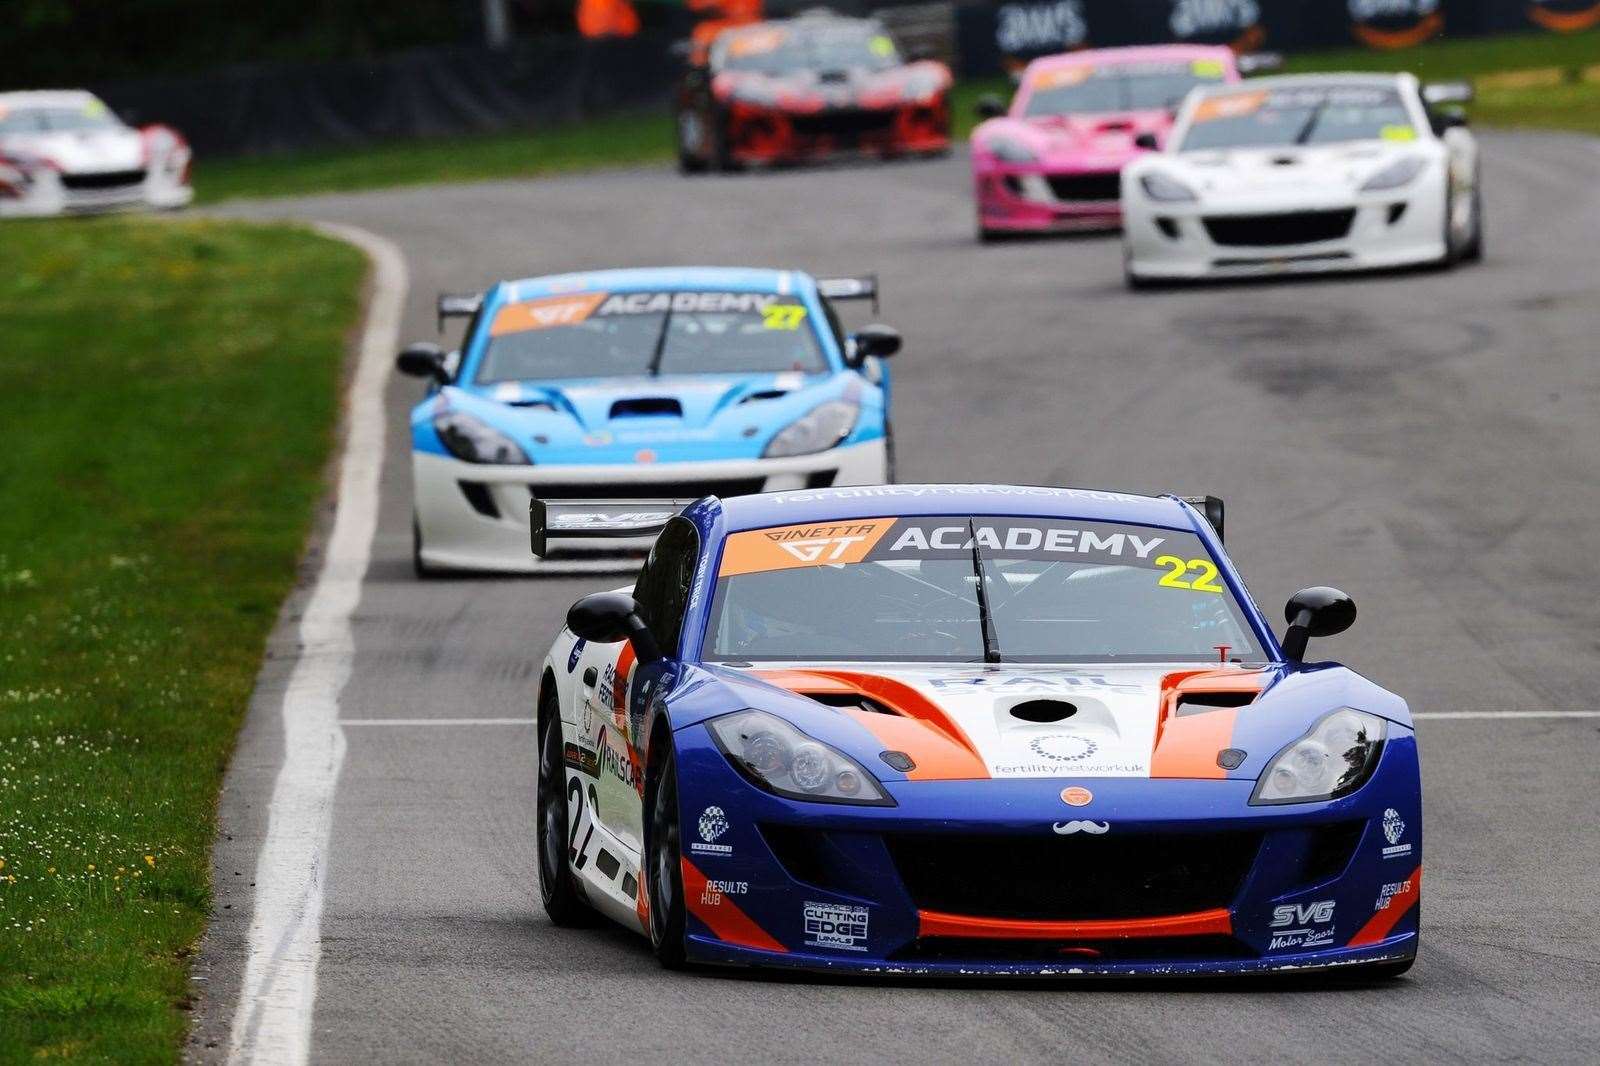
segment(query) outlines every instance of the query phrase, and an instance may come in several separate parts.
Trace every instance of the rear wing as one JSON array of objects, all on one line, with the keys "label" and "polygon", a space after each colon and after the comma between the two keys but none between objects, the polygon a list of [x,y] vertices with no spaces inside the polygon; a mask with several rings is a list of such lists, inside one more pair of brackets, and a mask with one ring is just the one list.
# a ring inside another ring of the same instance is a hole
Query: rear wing
[{"label": "rear wing", "polygon": [[879,288],[877,275],[873,273],[856,276],[823,278],[819,278],[816,283],[819,294],[832,301],[849,300],[871,300],[873,314],[877,314],[879,310]]},{"label": "rear wing", "polygon": [[1210,495],[1193,497],[1178,497],[1182,502],[1186,503],[1200,511],[1214,530],[1219,541],[1224,540],[1224,516],[1225,512],[1224,501],[1220,498]]},{"label": "rear wing", "polygon": [[626,539],[652,537],[659,533],[669,520],[694,501],[666,499],[588,500],[543,500],[535,498],[530,501],[530,544],[533,555],[543,558],[548,554],[551,540]]},{"label": "rear wing", "polygon": [[1421,86],[1421,95],[1425,103],[1431,106],[1464,104],[1471,103],[1476,95],[1472,82],[1463,80],[1427,83]]},{"label": "rear wing", "polygon": [[461,317],[469,318],[478,313],[483,301],[484,293],[463,294],[439,293],[436,308],[438,332],[443,332],[446,319]]}]

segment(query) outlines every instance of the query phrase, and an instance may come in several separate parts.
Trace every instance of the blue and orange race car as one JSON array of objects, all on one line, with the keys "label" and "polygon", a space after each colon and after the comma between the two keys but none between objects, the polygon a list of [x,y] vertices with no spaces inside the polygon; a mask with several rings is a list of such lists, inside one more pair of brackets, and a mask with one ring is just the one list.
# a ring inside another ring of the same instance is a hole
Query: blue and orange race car
[{"label": "blue and orange race car", "polygon": [[1042,487],[905,485],[794,491],[696,502],[677,513],[613,523],[557,501],[532,505],[533,549],[542,553],[564,538],[637,535],[648,521],[661,530],[633,588],[578,600],[544,664],[538,699],[538,848],[543,905],[557,924],[579,924],[601,914],[647,934],[660,961],[882,973],[1074,975],[1203,975],[1348,967],[1383,977],[1407,970],[1417,953],[1422,821],[1417,748],[1406,702],[1339,664],[1305,660],[1307,641],[1348,628],[1356,608],[1342,592],[1318,586],[1290,599],[1284,636],[1275,636],[1222,549],[1222,501]]}]

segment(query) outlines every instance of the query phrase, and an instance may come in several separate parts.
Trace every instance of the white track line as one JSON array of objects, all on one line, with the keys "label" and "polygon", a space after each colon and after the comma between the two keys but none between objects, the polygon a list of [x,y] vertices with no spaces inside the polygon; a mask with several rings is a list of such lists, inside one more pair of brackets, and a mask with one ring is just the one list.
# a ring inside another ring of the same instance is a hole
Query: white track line
[{"label": "white track line", "polygon": [[1475,720],[1496,719],[1509,720],[1532,719],[1569,719],[1600,718],[1600,711],[1463,711],[1459,712],[1424,712],[1413,714],[1415,720]]},{"label": "white track line", "polygon": [[534,725],[534,718],[398,718],[396,719],[342,719],[339,724],[343,726],[411,726],[501,725]]},{"label": "white track line", "polygon": [[371,293],[355,371],[347,394],[348,428],[336,486],[336,513],[324,560],[299,626],[300,651],[285,691],[282,709],[285,752],[270,801],[268,826],[255,873],[256,894],[243,981],[230,1039],[229,1064],[299,1066],[308,1060],[320,948],[320,928],[335,791],[346,745],[338,720],[339,700],[351,673],[354,643],[349,620],[359,601],[376,528],[385,431],[384,392],[395,350],[407,281],[405,260],[396,245],[364,230],[322,223],[317,230],[355,245],[369,256],[373,269]]}]

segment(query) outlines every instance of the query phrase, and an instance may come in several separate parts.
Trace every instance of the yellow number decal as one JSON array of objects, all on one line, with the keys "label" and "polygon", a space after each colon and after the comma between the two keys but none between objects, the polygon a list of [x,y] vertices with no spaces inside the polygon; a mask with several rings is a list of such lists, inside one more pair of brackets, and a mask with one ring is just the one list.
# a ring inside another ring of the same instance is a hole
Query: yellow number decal
[{"label": "yellow number decal", "polygon": [[1158,585],[1186,589],[1192,586],[1181,576],[1188,570],[1189,565],[1186,561],[1172,555],[1164,555],[1156,559],[1156,566],[1172,568],[1160,578]]},{"label": "yellow number decal", "polygon": [[1192,590],[1218,593],[1222,593],[1224,589],[1215,582],[1218,575],[1218,568],[1208,560],[1189,560],[1188,570],[1200,572],[1200,576],[1190,582],[1189,586]]},{"label": "yellow number decal", "polygon": [[[1155,559],[1156,566],[1167,569],[1158,582],[1161,586],[1216,593],[1225,591],[1215,582],[1219,574],[1217,567],[1210,560],[1197,559],[1185,560],[1175,556],[1165,555]],[[1199,575],[1191,580],[1184,576],[1192,571]]]},{"label": "yellow number decal", "polygon": [[804,319],[807,309],[802,305],[770,305],[763,310],[764,328],[771,330],[796,330]]}]

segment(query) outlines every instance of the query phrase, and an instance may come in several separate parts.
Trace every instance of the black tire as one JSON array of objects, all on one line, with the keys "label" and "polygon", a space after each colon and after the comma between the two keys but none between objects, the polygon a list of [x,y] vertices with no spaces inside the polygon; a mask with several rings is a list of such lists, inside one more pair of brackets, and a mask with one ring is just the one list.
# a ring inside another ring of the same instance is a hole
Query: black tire
[{"label": "black tire", "polygon": [[414,574],[419,580],[426,580],[439,576],[441,571],[425,562],[422,555],[423,546],[419,523],[414,514],[412,526],[413,544],[412,558]]},{"label": "black tire", "polygon": [[683,969],[686,964],[685,936],[686,930],[686,912],[682,874],[680,821],[676,783],[676,760],[670,734],[656,736],[653,746],[664,750],[647,772],[645,803],[645,871],[649,902],[649,931],[653,950],[661,965],[668,970]]},{"label": "black tire", "polygon": [[709,160],[705,158],[694,155],[690,147],[685,142],[683,136],[683,115],[681,111],[676,117],[678,152],[678,164],[680,172],[687,175],[700,174],[706,172],[709,168]]},{"label": "black tire", "polygon": [[1475,187],[1473,197],[1473,222],[1472,235],[1460,255],[1460,262],[1478,262],[1482,260],[1484,251],[1484,221],[1481,192]]},{"label": "black tire", "polygon": [[568,819],[566,776],[559,711],[553,698],[543,700],[539,720],[540,733],[537,800],[539,881],[541,900],[547,914],[556,926],[580,927],[592,924],[595,915],[581,896],[574,882],[568,858],[570,831]]}]

